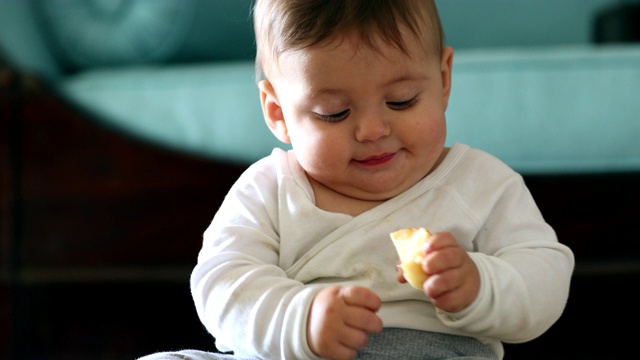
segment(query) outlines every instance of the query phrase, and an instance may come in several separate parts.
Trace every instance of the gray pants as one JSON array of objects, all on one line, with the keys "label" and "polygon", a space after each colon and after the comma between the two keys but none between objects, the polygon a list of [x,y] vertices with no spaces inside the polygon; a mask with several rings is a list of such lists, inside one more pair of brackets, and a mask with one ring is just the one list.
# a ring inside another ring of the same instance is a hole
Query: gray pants
[{"label": "gray pants", "polygon": [[[385,328],[382,333],[370,335],[368,346],[358,351],[356,359],[392,360],[403,359],[421,359],[425,360],[448,359],[457,359],[498,360],[497,356],[491,347],[473,338],[406,329],[390,328]],[[137,360],[241,360],[234,356],[194,350],[184,350],[176,352],[167,352],[152,354]]]}]

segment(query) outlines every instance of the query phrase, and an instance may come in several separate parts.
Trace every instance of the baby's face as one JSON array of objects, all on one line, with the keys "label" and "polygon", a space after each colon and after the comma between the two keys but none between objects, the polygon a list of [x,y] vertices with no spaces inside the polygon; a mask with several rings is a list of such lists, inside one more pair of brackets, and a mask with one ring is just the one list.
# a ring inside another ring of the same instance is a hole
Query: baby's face
[{"label": "baby's face", "polygon": [[379,52],[364,45],[358,47],[354,37],[347,37],[341,42],[335,41],[325,46],[285,53],[270,78],[284,120],[282,124],[286,127],[285,141],[290,141],[298,159],[310,179],[344,195],[357,199],[378,201],[388,199],[406,190],[427,175],[436,165],[442,154],[446,135],[445,114],[449,93],[452,50],[445,47],[443,59],[434,54],[426,54],[422,46],[408,38],[407,44],[411,57],[393,47],[381,45]]}]

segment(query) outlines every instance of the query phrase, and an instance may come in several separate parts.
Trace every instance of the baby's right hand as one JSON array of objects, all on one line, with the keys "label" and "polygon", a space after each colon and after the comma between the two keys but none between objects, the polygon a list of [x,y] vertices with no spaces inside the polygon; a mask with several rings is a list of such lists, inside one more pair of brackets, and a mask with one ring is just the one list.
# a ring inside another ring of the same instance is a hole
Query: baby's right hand
[{"label": "baby's right hand", "polygon": [[374,292],[367,288],[356,286],[342,287],[338,285],[321,290],[316,296],[312,303],[309,315],[307,331],[307,339],[311,350],[317,355],[324,358],[339,359],[351,359],[355,357],[357,350],[365,346],[368,341],[368,334],[380,332],[383,325],[381,319],[375,314],[381,305],[381,300]]}]

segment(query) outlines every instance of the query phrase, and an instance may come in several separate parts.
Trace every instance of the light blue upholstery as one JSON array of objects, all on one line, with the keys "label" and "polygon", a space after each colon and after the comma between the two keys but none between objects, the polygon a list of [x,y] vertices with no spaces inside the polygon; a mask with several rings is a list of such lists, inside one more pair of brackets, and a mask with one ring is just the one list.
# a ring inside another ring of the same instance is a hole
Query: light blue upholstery
[{"label": "light blue upholstery", "polygon": [[60,75],[60,70],[45,38],[39,28],[33,9],[28,1],[20,0],[1,0],[0,5],[0,50],[4,60],[23,71],[36,74],[49,80],[56,80]]},{"label": "light blue upholstery", "polygon": [[[460,50],[454,55],[453,86],[448,112],[448,143],[463,142],[491,152],[518,170],[527,173],[590,172],[640,170],[640,142],[636,138],[640,133],[640,46],[611,47],[577,46],[572,48],[558,47],[536,49]],[[64,93],[82,107],[95,111],[115,126],[149,140],[209,156],[244,162],[253,161],[269,153],[272,147],[282,145],[271,135],[263,121],[254,76],[253,62],[160,68],[151,67],[95,71],[71,77],[63,85]]]},{"label": "light blue upholstery", "polygon": [[593,27],[596,13],[620,2],[630,2],[639,0],[475,0],[436,0],[442,22],[446,32],[448,42],[458,49],[526,48],[533,48],[566,45],[587,44],[593,40]]},{"label": "light blue upholstery", "polygon": [[65,97],[86,111],[92,112],[106,124],[145,140],[180,150],[234,162],[249,163],[269,154],[274,146],[281,145],[268,129],[263,119],[255,76],[255,67],[253,61],[229,62],[164,67],[154,66],[96,70],[72,76],[61,84],[61,90]]},{"label": "light blue upholstery", "polygon": [[[140,0],[132,1],[100,0],[0,0],[0,47],[8,60],[51,81],[56,91],[106,125],[145,140],[175,149],[233,162],[248,163],[268,154],[274,146],[283,146],[270,133],[263,121],[254,76],[252,31],[250,13],[251,0]],[[640,171],[640,142],[634,138],[640,134],[640,44],[620,46],[595,46],[590,44],[594,15],[618,0],[437,0],[448,41],[455,49],[452,96],[447,114],[449,128],[448,143],[461,142],[489,151],[523,173],[594,173],[610,171]],[[179,13],[165,13],[162,9],[175,8],[181,6]],[[152,31],[154,36],[144,40],[143,31]],[[170,27],[156,18],[173,20]],[[84,32],[97,32],[95,37],[86,37]],[[130,43],[116,42],[109,34],[119,39]]]},{"label": "light blue upholstery", "polygon": [[24,71],[32,72],[54,83],[70,73],[108,67],[126,67],[147,64],[165,65],[183,63],[247,60],[252,59],[255,53],[253,30],[250,13],[252,0],[41,0],[0,0],[0,55],[12,65]]},{"label": "light blue upholstery", "polygon": [[448,142],[464,142],[493,153],[521,172],[530,173],[559,173],[625,171],[640,171],[640,44],[636,46],[589,46],[507,50],[466,50],[454,55],[453,88],[447,116],[449,129]]}]

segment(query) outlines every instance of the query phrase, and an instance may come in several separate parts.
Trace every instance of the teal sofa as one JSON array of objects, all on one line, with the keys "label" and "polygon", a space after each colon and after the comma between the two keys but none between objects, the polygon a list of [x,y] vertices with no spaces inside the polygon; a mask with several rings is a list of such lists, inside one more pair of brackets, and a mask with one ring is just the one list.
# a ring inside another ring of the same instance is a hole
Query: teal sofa
[{"label": "teal sofa", "polygon": [[[0,9],[0,147],[2,223],[0,229],[0,313],[8,316],[0,331],[0,358],[132,358],[157,350],[185,347],[212,348],[214,343],[197,320],[188,294],[188,276],[200,246],[200,237],[230,185],[250,163],[270,153],[274,146],[288,148],[273,137],[262,120],[254,69],[254,41],[250,16],[251,0],[146,0],[124,1],[76,0],[1,0]],[[593,43],[596,16],[621,4],[615,0],[437,0],[449,44],[455,48],[452,96],[447,113],[449,145],[459,141],[489,151],[523,174],[546,219],[556,228],[560,240],[575,249],[577,263],[574,283],[566,314],[549,332],[531,343],[507,346],[507,359],[549,359],[623,357],[633,354],[631,335],[607,334],[593,329],[612,329],[640,318],[633,314],[621,320],[593,309],[608,307],[601,296],[615,294],[616,308],[634,307],[630,290],[640,277],[640,242],[635,230],[640,193],[640,42]],[[101,309],[98,316],[76,310],[85,303]],[[165,311],[158,312],[151,304],[157,301]]]},{"label": "teal sofa", "polygon": [[[230,161],[248,163],[268,154],[273,146],[281,146],[262,123],[253,65],[253,39],[249,13],[250,1],[159,1],[137,1],[125,6],[99,1],[73,2],[6,0],[0,20],[4,27],[21,27],[23,31],[1,31],[6,57],[18,66],[44,76],[55,91],[71,103],[95,115],[96,119],[141,139],[179,150]],[[449,44],[456,49],[452,100],[447,115],[449,122],[449,143],[465,142],[492,152],[520,171],[537,173],[564,172],[622,171],[640,168],[640,143],[632,136],[640,131],[637,115],[640,111],[640,102],[633,97],[640,89],[640,46],[593,45],[590,40],[595,13],[616,2],[611,0],[519,1],[493,1],[488,3],[457,0],[439,2]]]}]

